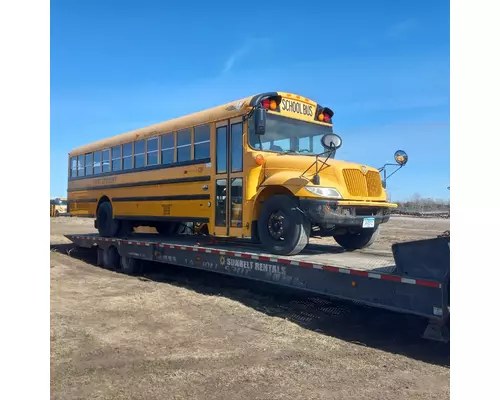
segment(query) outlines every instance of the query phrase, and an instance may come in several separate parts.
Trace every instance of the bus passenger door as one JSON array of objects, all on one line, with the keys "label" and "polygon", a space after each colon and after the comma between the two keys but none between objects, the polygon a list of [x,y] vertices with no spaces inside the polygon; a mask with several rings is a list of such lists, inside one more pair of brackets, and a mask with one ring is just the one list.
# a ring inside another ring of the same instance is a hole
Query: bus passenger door
[{"label": "bus passenger door", "polygon": [[241,116],[227,121],[222,121],[216,124],[216,129],[215,140],[216,144],[215,165],[215,183],[214,198],[213,230],[216,236],[243,237],[243,192],[244,188],[243,167],[243,122]]}]

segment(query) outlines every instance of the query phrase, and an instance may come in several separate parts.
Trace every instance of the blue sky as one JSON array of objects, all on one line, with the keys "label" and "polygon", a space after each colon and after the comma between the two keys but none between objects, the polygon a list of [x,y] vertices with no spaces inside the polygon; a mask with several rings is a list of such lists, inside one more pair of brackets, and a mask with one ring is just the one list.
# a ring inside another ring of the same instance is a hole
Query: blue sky
[{"label": "blue sky", "polygon": [[336,157],[376,166],[392,161],[394,150],[405,149],[409,155],[409,164],[389,180],[388,188],[394,199],[403,200],[418,192],[423,197],[449,198],[450,151],[449,118],[449,2],[442,0],[361,0],[315,3],[289,0],[277,2],[195,1],[190,2],[109,0],[51,0],[51,196],[65,196],[67,184],[67,153],[74,147],[130,130],[228,102],[262,91],[286,91],[303,95],[333,109],[335,131],[343,137],[343,146]]}]

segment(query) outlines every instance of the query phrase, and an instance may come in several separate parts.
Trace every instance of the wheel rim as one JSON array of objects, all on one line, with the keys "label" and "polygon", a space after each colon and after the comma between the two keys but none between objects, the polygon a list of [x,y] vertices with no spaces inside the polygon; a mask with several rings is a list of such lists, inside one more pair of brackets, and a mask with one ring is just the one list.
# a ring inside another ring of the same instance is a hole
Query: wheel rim
[{"label": "wheel rim", "polygon": [[271,238],[277,241],[281,241],[284,240],[285,224],[286,223],[285,219],[285,215],[280,211],[275,211],[269,216],[268,223],[268,230]]}]

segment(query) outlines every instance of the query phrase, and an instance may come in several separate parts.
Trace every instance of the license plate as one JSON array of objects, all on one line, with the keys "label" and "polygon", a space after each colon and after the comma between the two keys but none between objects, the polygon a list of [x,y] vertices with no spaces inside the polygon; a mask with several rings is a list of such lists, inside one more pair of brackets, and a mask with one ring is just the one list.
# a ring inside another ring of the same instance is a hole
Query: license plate
[{"label": "license plate", "polygon": [[375,218],[364,218],[363,220],[362,227],[365,228],[374,228],[375,224]]}]

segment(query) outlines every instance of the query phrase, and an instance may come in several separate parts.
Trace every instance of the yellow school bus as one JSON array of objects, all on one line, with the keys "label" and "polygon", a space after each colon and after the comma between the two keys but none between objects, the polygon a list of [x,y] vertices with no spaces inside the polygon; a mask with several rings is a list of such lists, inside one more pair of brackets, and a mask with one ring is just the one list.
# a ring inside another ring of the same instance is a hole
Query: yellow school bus
[{"label": "yellow school bus", "polygon": [[52,217],[56,217],[67,214],[67,199],[65,198],[52,198],[54,199],[50,199],[50,216]]},{"label": "yellow school bus", "polygon": [[333,132],[333,111],[304,96],[281,92],[270,92],[255,95],[227,104],[118,135],[77,148],[69,153],[68,201],[71,215],[95,218],[95,225],[101,235],[107,237],[126,235],[138,226],[153,226],[163,235],[177,234],[180,225],[189,222],[199,232],[216,236],[243,238],[262,243],[263,248],[274,254],[289,255],[299,253],[308,242],[310,236],[331,236],[345,249],[352,250],[370,246],[377,237],[380,225],[389,220],[389,209],[398,206],[389,201],[378,169],[364,165],[338,160],[335,155],[342,143],[341,138]]}]

